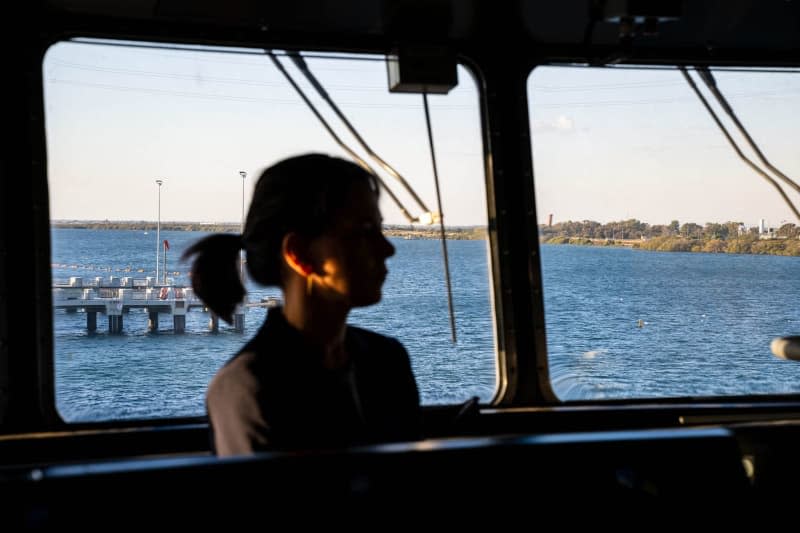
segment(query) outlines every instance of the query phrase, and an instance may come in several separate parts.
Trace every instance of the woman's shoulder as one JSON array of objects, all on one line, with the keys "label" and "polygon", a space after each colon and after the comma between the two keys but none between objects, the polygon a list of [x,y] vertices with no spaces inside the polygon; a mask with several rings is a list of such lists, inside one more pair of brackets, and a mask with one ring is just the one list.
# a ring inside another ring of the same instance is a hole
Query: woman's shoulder
[{"label": "woman's shoulder", "polygon": [[208,396],[211,397],[218,395],[228,395],[234,393],[247,393],[256,392],[260,387],[258,376],[256,369],[257,363],[257,354],[253,351],[243,351],[237,354],[218,370],[210,382],[208,389]]},{"label": "woman's shoulder", "polygon": [[[368,357],[360,357],[356,355],[357,359],[363,362],[367,360],[392,368],[399,366],[405,367],[410,365],[410,359],[407,351],[401,342],[395,338],[366,329],[354,326],[348,326],[347,335],[347,342],[350,347],[355,349],[357,354],[365,355]],[[372,357],[371,354],[380,354],[380,357]]]},{"label": "woman's shoulder", "polygon": [[376,345],[382,345],[394,347],[405,351],[403,345],[396,339],[392,337],[356,326],[348,325],[347,328],[347,336],[361,342]]}]

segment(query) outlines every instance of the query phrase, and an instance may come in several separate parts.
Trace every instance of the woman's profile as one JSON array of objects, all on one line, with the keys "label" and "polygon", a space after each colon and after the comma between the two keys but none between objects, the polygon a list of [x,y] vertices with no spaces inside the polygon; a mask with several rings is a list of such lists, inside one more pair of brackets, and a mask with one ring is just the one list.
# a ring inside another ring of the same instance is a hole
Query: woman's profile
[{"label": "woman's profile", "polygon": [[394,254],[394,247],[382,234],[382,220],[378,205],[379,189],[375,177],[351,162],[320,154],[309,154],[286,159],[265,170],[257,182],[242,235],[218,234],[204,238],[187,250],[183,257],[192,257],[192,287],[211,310],[228,322],[245,293],[236,263],[241,249],[245,249],[248,274],[257,284],[281,287],[284,305],[272,308],[257,334],[216,373],[208,388],[206,402],[215,451],[219,455],[246,454],[265,449],[337,447],[363,443],[416,439],[419,435],[420,414],[419,395],[406,350],[394,339],[346,324],[349,310],[379,302],[387,271],[385,260]]}]

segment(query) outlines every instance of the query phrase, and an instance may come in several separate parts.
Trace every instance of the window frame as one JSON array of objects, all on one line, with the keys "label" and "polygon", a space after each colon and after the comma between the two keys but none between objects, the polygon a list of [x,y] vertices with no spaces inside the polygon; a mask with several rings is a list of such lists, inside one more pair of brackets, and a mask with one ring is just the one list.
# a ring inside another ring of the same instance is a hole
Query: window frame
[{"label": "window frame", "polygon": [[[38,358],[41,370],[39,389],[42,393],[42,409],[46,427],[68,427],[72,429],[165,426],[204,423],[207,419],[206,415],[175,417],[109,419],[97,421],[65,421],[58,411],[56,397],[55,356],[55,342],[53,326],[51,257],[50,238],[50,217],[48,207],[44,233],[39,239],[47,243],[47,275],[46,290],[41,290],[41,300],[47,302],[47,308],[40,316],[43,336]],[[503,358],[498,348],[502,343],[496,318],[502,314],[496,295],[497,276],[493,274],[497,267],[493,251],[496,247],[496,235],[491,230],[491,221],[487,226],[487,241],[489,263],[487,285],[492,306],[492,321],[494,344],[495,390],[488,404],[497,405],[502,395]],[[156,50],[163,40],[151,40],[144,37],[138,38],[78,34],[52,40],[43,48],[38,72],[40,77],[39,91],[44,105],[43,64],[49,47],[75,39],[100,38],[107,40],[113,45],[115,40],[119,41],[118,46],[135,46],[139,43],[153,44]],[[484,93],[481,73],[476,63],[467,57],[458,55],[456,60],[470,75],[478,94],[476,105],[481,121],[480,139],[483,143],[484,161],[488,152],[485,141],[488,137],[484,131]],[[361,49],[357,51],[338,47],[294,47],[281,45],[281,49],[301,52],[362,54],[367,55],[386,54],[375,49]],[[228,43],[224,45],[181,38],[180,42],[168,44],[191,46],[212,46],[219,49],[209,50],[216,53],[226,48],[249,47],[249,43],[241,42]],[[446,408],[448,404],[426,404],[423,409],[439,410]],[[49,190],[46,160],[43,164],[43,185]],[[41,127],[43,131],[42,140],[45,139],[45,121],[42,113]],[[490,179],[484,171],[485,186],[488,190]],[[490,211],[489,196],[487,192],[485,208]],[[49,207],[49,192],[43,203]],[[484,163],[484,170],[489,167]]]}]

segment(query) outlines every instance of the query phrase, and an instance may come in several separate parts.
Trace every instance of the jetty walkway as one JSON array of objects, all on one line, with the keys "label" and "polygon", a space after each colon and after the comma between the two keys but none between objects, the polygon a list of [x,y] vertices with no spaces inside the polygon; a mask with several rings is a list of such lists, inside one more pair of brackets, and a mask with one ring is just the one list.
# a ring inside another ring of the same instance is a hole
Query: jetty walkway
[{"label": "jetty walkway", "polygon": [[[123,318],[132,309],[144,309],[148,314],[148,331],[157,332],[159,327],[159,316],[164,315],[171,317],[174,333],[185,333],[186,313],[193,309],[198,309],[209,314],[209,329],[216,332],[219,327],[219,318],[208,310],[205,305],[194,293],[193,288],[174,284],[169,277],[164,284],[159,284],[153,278],[113,277],[107,278],[97,277],[88,280],[81,277],[71,277],[67,283],[56,283],[53,287],[53,309],[64,309],[69,313],[81,312],[86,314],[86,327],[89,332],[96,332],[98,313],[106,315],[108,322],[108,333],[121,334],[123,330]],[[239,305],[235,311],[233,324],[235,331],[244,332],[246,305]]]}]

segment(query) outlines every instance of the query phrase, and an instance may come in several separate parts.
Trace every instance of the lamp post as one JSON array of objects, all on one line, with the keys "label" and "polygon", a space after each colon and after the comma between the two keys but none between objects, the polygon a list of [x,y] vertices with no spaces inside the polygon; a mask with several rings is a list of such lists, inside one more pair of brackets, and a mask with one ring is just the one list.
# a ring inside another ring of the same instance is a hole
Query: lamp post
[{"label": "lamp post", "polygon": [[[245,215],[244,207],[245,205],[245,184],[247,173],[243,170],[238,172],[242,178],[242,200],[241,219],[241,223],[240,232],[242,235],[244,231]],[[240,276],[243,284],[245,279],[244,272],[244,251],[240,249]]]},{"label": "lamp post", "polygon": [[157,235],[156,258],[156,272],[155,279],[157,284],[159,277],[159,259],[161,242],[160,237],[160,196],[163,180],[157,179],[155,181],[158,186],[158,207],[157,230]]}]

